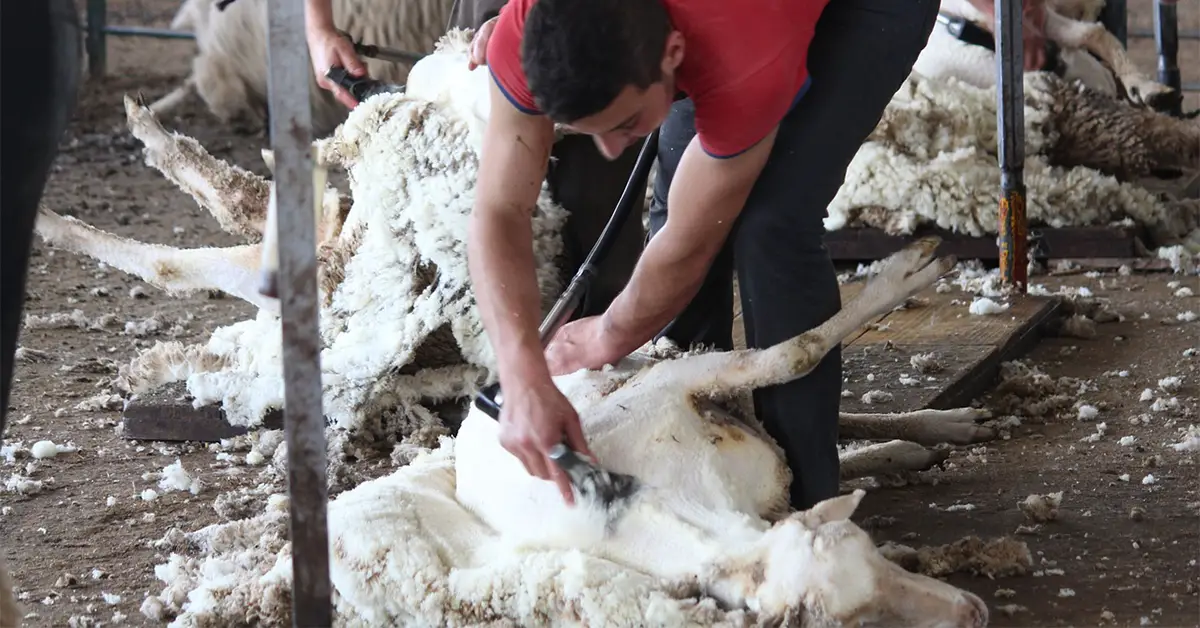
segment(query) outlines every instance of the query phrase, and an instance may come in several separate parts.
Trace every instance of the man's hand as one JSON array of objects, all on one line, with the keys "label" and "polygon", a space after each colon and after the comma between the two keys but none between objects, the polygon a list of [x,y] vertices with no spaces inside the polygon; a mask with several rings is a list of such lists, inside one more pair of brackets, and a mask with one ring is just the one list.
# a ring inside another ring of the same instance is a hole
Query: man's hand
[{"label": "man's hand", "polygon": [[571,322],[560,328],[552,338],[545,351],[548,367],[552,375],[568,374],[583,369],[599,369],[605,365],[614,363],[624,357],[619,348],[627,343],[611,341],[607,334],[602,316],[592,316]]},{"label": "man's hand", "polygon": [[581,455],[594,459],[583,435],[578,415],[567,399],[550,380],[504,388],[504,399],[499,420],[499,439],[502,446],[521,461],[528,473],[536,477],[555,482],[567,505],[574,505],[574,497],[568,477],[547,455],[551,447],[563,441]]},{"label": "man's hand", "polygon": [[[1044,30],[1046,17],[1044,0],[1023,0],[1023,47],[1024,67],[1025,71],[1039,71],[1044,65],[1046,60],[1045,49],[1045,34]],[[994,35],[995,21],[995,5],[991,0],[970,0],[971,4],[985,15],[986,29]]]},{"label": "man's hand", "polygon": [[498,16],[490,19],[483,23],[479,29],[475,34],[470,45],[470,57],[468,65],[468,70],[474,70],[475,68],[486,64],[486,57],[487,45],[498,19]]}]

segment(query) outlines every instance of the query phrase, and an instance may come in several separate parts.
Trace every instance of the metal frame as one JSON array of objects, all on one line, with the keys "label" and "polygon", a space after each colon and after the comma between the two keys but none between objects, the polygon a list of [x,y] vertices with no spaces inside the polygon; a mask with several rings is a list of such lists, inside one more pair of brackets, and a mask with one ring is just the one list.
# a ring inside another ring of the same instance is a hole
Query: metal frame
[{"label": "metal frame", "polygon": [[1022,294],[1026,293],[1028,280],[1026,253],[1028,249],[1028,228],[1023,175],[1024,153],[1024,100],[1023,79],[1024,71],[1022,23],[1023,19],[1023,0],[994,0],[997,86],[998,161],[1000,166],[1001,194],[999,208],[999,263],[1002,282]]},{"label": "metal frame", "polygon": [[107,55],[107,35],[156,38],[165,39],[195,39],[194,34],[182,31],[126,26],[107,26],[107,0],[87,0],[86,9],[86,40],[85,45],[88,58],[88,78],[97,78],[106,75]]},{"label": "metal frame", "polygon": [[310,100],[308,92],[311,69],[306,41],[304,4],[295,0],[268,0],[268,102],[270,139],[275,158],[274,174],[282,335],[282,356],[285,391],[284,429],[287,446],[293,581],[292,604],[293,626],[332,626],[331,587],[328,552],[325,424],[322,400],[316,246]]}]

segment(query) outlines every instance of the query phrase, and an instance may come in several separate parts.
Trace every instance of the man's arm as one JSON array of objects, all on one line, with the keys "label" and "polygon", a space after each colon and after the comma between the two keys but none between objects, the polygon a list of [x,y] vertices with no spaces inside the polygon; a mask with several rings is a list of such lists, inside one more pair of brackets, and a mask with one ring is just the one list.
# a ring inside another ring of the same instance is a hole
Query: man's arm
[{"label": "man's arm", "polygon": [[527,115],[517,110],[499,90],[494,80],[489,80],[490,114],[483,140],[474,208],[471,215],[468,242],[469,271],[482,320],[496,353],[502,388],[509,386],[504,382],[550,382],[549,373],[538,336],[541,308],[540,291],[536,281],[532,229],[532,214],[546,171],[554,136],[554,126],[546,117]]},{"label": "man's arm", "polygon": [[732,158],[718,159],[705,154],[696,137],[690,142],[679,162],[668,196],[669,214],[666,224],[650,241],[638,262],[626,287],[617,297],[603,316],[603,332],[606,344],[617,357],[627,355],[648,341],[682,311],[699,290],[710,266],[723,245],[735,220],[740,213],[773,147],[777,129],[773,129],[766,137],[744,153]]}]

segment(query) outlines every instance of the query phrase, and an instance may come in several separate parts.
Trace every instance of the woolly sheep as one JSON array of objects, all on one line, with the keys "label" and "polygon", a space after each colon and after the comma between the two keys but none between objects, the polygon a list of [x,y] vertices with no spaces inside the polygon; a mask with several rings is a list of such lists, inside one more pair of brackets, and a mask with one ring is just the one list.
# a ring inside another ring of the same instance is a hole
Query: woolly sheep
[{"label": "woolly sheep", "polygon": [[[1068,81],[1080,80],[1087,87],[1111,97],[1123,99],[1134,105],[1160,109],[1178,96],[1173,89],[1148,77],[1135,66],[1118,40],[1096,21],[1103,4],[1103,0],[1045,0],[1046,18],[1044,32],[1047,39],[1058,45],[1063,69],[1062,78]],[[955,78],[979,88],[995,87],[996,82],[996,58],[993,50],[958,40],[939,24],[935,26],[926,45],[914,65],[914,71],[929,78]],[[967,0],[941,0],[940,12],[948,16],[963,18],[990,29],[988,18]]]},{"label": "woolly sheep", "polygon": [[[267,116],[267,0],[238,0],[219,10],[216,0],[184,0],[171,24],[172,29],[189,30],[195,34],[198,53],[192,64],[192,71],[178,87],[152,104],[150,108],[158,116],[166,115],[193,93],[197,93],[212,113],[224,122],[260,129]],[[428,52],[445,32],[454,0],[333,0],[332,7],[335,24],[357,41],[417,53]],[[346,118],[348,111],[329,92],[318,87],[314,77],[309,77],[314,135],[324,137]],[[371,76],[391,83],[404,84],[410,65],[368,58],[362,58]]]},{"label": "woolly sheep", "polygon": [[[552,485],[529,476],[498,443],[496,422],[474,409],[455,438],[445,437],[438,448],[424,451],[407,466],[338,495],[329,503],[330,563],[336,626],[593,625],[828,625],[985,626],[989,610],[979,597],[938,580],[904,571],[877,551],[867,533],[849,520],[865,493],[860,490],[822,502],[807,511],[789,513],[786,498],[790,475],[781,453],[757,423],[709,405],[759,386],[801,377],[849,333],[929,285],[954,264],[953,258],[933,259],[938,240],[930,237],[893,256],[854,301],[820,327],[769,349],[661,358],[652,345],[608,369],[557,376],[556,383],[580,410],[581,421],[601,465],[637,476],[642,487],[626,503],[609,512],[586,499],[566,508]],[[262,626],[286,626],[291,550],[286,541],[286,499],[270,499],[264,515],[181,535],[173,548],[199,547],[199,559],[173,553],[155,572],[168,585],[142,608],[177,613],[177,625],[228,625],[254,617]]]}]

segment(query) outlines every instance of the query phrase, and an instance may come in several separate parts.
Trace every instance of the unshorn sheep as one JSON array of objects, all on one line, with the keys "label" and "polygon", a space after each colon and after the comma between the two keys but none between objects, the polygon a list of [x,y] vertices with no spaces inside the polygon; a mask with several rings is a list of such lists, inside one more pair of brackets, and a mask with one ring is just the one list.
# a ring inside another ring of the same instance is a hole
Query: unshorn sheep
[{"label": "unshorn sheep", "polygon": [[[152,104],[150,109],[160,116],[165,115],[193,93],[198,94],[212,113],[224,122],[255,129],[264,126],[267,113],[267,0],[236,0],[221,10],[216,0],[184,0],[171,24],[171,28],[190,31],[195,34],[198,53],[192,63],[192,70],[181,85]],[[332,0],[334,24],[358,41],[420,54],[429,52],[446,30],[454,0]],[[318,137],[325,136],[346,119],[347,109],[310,77],[309,83],[313,133]],[[411,65],[368,58],[363,58],[369,74],[375,78],[398,84],[405,82]]]}]

